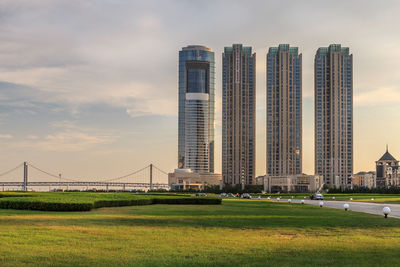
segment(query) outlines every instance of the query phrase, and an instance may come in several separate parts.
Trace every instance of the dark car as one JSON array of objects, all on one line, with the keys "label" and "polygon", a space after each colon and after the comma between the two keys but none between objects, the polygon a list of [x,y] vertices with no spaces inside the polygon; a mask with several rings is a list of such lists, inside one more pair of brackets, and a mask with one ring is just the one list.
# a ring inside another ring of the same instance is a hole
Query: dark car
[{"label": "dark car", "polygon": [[323,195],[318,193],[311,195],[310,198],[312,200],[323,200]]}]

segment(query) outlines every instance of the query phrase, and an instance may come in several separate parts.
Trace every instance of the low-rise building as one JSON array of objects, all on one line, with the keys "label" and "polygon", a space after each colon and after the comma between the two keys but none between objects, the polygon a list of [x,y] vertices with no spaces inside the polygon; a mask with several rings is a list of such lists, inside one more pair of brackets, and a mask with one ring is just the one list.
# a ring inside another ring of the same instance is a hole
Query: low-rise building
[{"label": "low-rise building", "polygon": [[264,192],[275,193],[282,192],[280,193],[295,192],[313,192],[321,190],[324,183],[323,181],[323,177],[318,175],[314,175],[298,174],[299,175],[277,176],[264,176]]},{"label": "low-rise building", "polygon": [[353,175],[353,186],[357,186],[365,188],[372,188],[376,187],[376,173],[372,171],[366,172],[362,171],[357,173]]},{"label": "low-rise building", "polygon": [[265,175],[261,175],[263,176],[257,176],[256,179],[256,183],[254,184],[259,185],[263,185],[264,183],[264,181]]},{"label": "low-rise building", "polygon": [[399,175],[400,174],[399,163],[388,151],[388,149],[387,149],[385,154],[377,161],[376,162],[376,185],[377,187],[381,187],[400,186],[400,182]]},{"label": "low-rise building", "polygon": [[206,186],[215,185],[221,186],[222,180],[222,174],[210,173],[197,173],[193,172],[189,169],[175,169],[174,173],[168,173],[168,184],[172,190],[190,190],[188,189],[200,190],[204,189]]}]

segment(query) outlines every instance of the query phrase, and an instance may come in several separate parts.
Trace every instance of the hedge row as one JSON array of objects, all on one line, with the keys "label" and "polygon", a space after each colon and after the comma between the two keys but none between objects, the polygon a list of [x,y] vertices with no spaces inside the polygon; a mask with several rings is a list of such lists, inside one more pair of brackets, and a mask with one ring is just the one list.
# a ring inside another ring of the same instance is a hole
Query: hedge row
[{"label": "hedge row", "polygon": [[0,201],[0,209],[8,209],[31,210],[54,211],[88,211],[94,208],[108,207],[129,206],[147,205],[156,204],[186,204],[199,205],[203,204],[208,205],[217,204],[221,204],[221,199],[215,198],[199,198],[180,197],[176,198],[150,198],[142,199],[120,200],[99,200],[92,203],[72,203],[54,202],[50,202],[35,200],[22,200],[18,199],[14,200],[9,199]]},{"label": "hedge row", "polygon": [[28,200],[2,200],[0,203],[0,209],[8,209],[31,210],[54,211],[89,211],[94,207],[93,203],[73,203],[51,202],[38,201]]},{"label": "hedge row", "polygon": [[109,207],[129,206],[149,205],[155,203],[152,201],[154,200],[149,198],[147,199],[141,199],[121,200],[99,200],[94,202],[94,208]]},{"label": "hedge row", "polygon": [[180,204],[199,205],[208,205],[221,204],[222,199],[218,198],[198,198],[200,197],[192,198],[186,197],[182,197],[180,198],[156,198],[152,200],[154,200],[154,204]]}]

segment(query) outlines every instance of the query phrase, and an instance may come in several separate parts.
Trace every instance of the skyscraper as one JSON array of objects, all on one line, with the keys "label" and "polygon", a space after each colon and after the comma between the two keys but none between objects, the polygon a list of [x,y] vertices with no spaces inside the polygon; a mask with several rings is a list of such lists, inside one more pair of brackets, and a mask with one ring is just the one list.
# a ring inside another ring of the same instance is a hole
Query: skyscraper
[{"label": "skyscraper", "polygon": [[346,187],[351,186],[351,179],[353,172],[353,60],[348,47],[342,47],[338,44],[333,44],[328,47],[323,47],[318,49],[315,57],[315,162],[316,174],[323,175],[327,185]]},{"label": "skyscraper", "polygon": [[255,111],[256,87],[255,81],[256,69],[256,56],[251,47],[244,47],[240,44],[235,44],[231,47],[225,47],[223,55],[223,103],[222,148],[222,171],[224,183],[233,185],[238,184],[251,184],[255,183]]},{"label": "skyscraper", "polygon": [[183,48],[179,53],[179,104],[178,149],[178,168],[187,168],[199,173],[214,172],[214,125],[215,91],[214,87],[215,75],[214,51],[204,46],[191,45]]},{"label": "skyscraper", "polygon": [[282,44],[277,47],[270,47],[267,56],[267,118],[267,153],[266,157],[267,161],[267,174],[271,176],[277,176],[301,174],[302,170],[302,55],[298,53],[298,47],[291,47],[287,44]]}]

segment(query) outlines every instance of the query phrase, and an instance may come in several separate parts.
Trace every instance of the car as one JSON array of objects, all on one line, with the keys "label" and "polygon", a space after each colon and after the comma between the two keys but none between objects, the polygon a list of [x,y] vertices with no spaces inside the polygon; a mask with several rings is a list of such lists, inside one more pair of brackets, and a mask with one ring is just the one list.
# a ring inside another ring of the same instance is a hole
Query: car
[{"label": "car", "polygon": [[311,195],[310,198],[312,200],[323,200],[323,195],[318,193]]},{"label": "car", "polygon": [[227,197],[227,194],[226,193],[222,193],[221,192],[220,197]]},{"label": "car", "polygon": [[243,193],[242,196],[242,198],[249,199],[251,199],[251,195],[247,193]]},{"label": "car", "polygon": [[235,197],[232,193],[228,193],[226,196],[226,197],[231,198],[235,198]]},{"label": "car", "polygon": [[206,193],[196,193],[196,196],[201,197],[206,197],[207,196]]}]

